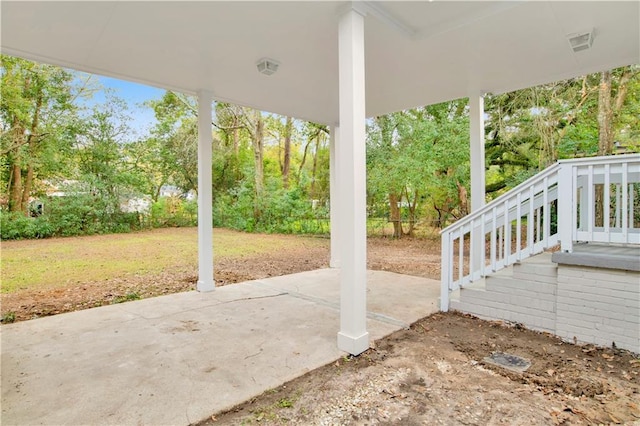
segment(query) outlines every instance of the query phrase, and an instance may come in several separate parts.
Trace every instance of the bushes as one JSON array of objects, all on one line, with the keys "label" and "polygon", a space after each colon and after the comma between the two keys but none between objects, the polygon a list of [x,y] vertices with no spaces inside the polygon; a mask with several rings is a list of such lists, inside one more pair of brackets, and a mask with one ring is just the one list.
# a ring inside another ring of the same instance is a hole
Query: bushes
[{"label": "bushes", "polygon": [[186,201],[172,196],[167,198],[162,198],[153,204],[151,208],[150,223],[151,227],[155,228],[170,227],[185,227],[197,225],[197,203],[194,201]]},{"label": "bushes", "polygon": [[311,200],[307,199],[300,189],[270,191],[261,199],[254,203],[254,197],[250,187],[229,193],[218,195],[214,203],[214,226],[226,227],[247,232],[287,233],[306,234],[329,234],[328,208],[322,206],[313,207]]},{"label": "bushes", "polygon": [[4,240],[23,239],[33,239],[53,237],[117,233],[123,233],[148,228],[197,226],[197,203],[176,198],[164,198],[153,204],[149,214],[127,213],[120,211],[119,205],[116,201],[85,194],[61,197],[52,197],[45,200],[43,214],[36,217],[27,217],[20,212],[11,213],[4,210],[0,210],[0,239]]},{"label": "bushes", "polygon": [[30,218],[19,212],[10,213],[3,210],[0,213],[0,237],[2,240],[19,239],[32,239],[47,238],[54,235],[54,229],[45,217]]},{"label": "bushes", "polygon": [[[54,197],[45,200],[43,214],[36,217],[27,217],[20,213],[10,213],[6,211],[0,211],[0,238],[4,240],[41,238],[129,232],[147,228],[180,227],[197,226],[197,203],[174,197],[163,198],[152,204],[149,214],[127,213],[120,211],[118,202],[87,194],[70,196]],[[314,206],[299,189],[273,191],[255,203],[252,188],[242,188],[237,191],[219,195],[215,200],[213,208],[214,226],[226,227],[247,232],[287,233],[291,234],[329,234],[328,207],[321,205]]]}]

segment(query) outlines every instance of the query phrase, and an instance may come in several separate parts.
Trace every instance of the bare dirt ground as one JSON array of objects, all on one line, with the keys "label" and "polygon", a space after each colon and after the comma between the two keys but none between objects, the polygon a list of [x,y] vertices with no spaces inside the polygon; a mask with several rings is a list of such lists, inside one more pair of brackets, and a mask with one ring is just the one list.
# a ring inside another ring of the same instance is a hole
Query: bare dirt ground
[{"label": "bare dirt ground", "polygon": [[[519,326],[485,321],[454,313],[434,315],[375,343],[375,347],[357,357],[347,357],[314,371],[224,413],[214,413],[200,425],[254,424],[337,425],[429,425],[433,424],[514,425],[562,424],[573,425],[625,424],[640,425],[640,359],[638,355],[612,348],[599,348],[564,343],[552,336],[526,330]],[[145,297],[194,289],[196,272],[195,267],[153,275],[127,276],[122,278],[77,284],[45,290],[31,290],[2,295],[2,312],[15,312],[16,321],[112,303],[132,293]],[[216,263],[217,283],[225,284],[327,267],[329,240],[321,240],[318,244],[291,244],[289,248],[238,258],[219,259]],[[440,242],[431,240],[396,240],[375,238],[368,241],[368,263],[370,268],[439,279]],[[529,359],[532,365],[525,373],[517,373],[487,363],[483,359],[495,352],[505,352]],[[273,235],[273,239],[293,237]]]}]

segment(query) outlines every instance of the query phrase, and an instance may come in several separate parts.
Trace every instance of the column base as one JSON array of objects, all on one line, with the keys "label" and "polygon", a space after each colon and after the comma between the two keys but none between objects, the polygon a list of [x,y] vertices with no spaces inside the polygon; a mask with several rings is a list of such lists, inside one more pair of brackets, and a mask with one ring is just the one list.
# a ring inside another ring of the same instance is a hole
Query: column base
[{"label": "column base", "polygon": [[339,269],[340,267],[340,261],[337,259],[330,259],[329,266],[331,268],[335,269]]},{"label": "column base", "polygon": [[212,281],[206,281],[198,280],[196,289],[200,292],[210,292],[215,290],[215,283],[212,279]]},{"label": "column base", "polygon": [[358,337],[353,337],[347,335],[340,331],[337,336],[337,344],[339,349],[346,352],[350,353],[352,355],[358,355],[370,348],[369,347],[369,334],[370,333],[366,332],[362,335]]}]

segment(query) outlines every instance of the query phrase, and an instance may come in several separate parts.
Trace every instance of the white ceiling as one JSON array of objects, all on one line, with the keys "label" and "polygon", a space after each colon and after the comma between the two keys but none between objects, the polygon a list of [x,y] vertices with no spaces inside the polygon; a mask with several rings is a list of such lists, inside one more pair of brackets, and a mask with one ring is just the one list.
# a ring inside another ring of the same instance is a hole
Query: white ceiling
[{"label": "white ceiling", "polygon": [[[339,15],[346,2],[313,1],[295,2],[205,2],[130,2],[126,1],[104,2],[31,2],[1,1],[1,45],[3,53],[192,94],[201,89],[210,90],[216,99],[328,124],[338,123],[338,76],[337,31]],[[365,2],[369,12],[365,21],[367,115],[372,116],[412,107],[465,97],[472,93],[488,92],[499,93],[625,65],[640,63],[640,3],[636,1],[534,1],[500,2],[470,1],[399,2]],[[577,53],[571,51],[566,34],[594,28],[593,48]],[[262,57],[271,57],[282,64],[272,77],[259,74],[254,63]]]}]

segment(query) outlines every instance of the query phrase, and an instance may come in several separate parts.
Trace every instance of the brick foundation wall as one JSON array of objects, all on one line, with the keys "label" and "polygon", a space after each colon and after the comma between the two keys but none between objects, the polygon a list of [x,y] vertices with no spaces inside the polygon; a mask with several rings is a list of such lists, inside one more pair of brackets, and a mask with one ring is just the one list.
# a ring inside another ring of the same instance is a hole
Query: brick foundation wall
[{"label": "brick foundation wall", "polygon": [[594,268],[579,266],[560,265],[558,269],[556,313],[556,334],[567,340],[576,339],[581,342],[592,343],[603,346],[611,346],[614,342],[617,347],[640,353],[640,273],[636,272]]}]

